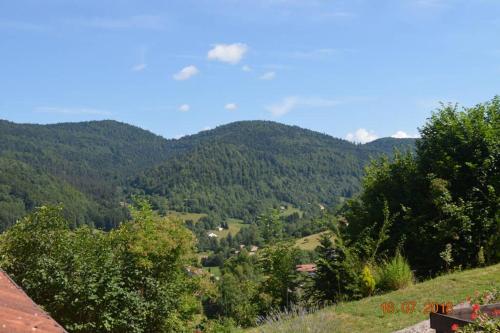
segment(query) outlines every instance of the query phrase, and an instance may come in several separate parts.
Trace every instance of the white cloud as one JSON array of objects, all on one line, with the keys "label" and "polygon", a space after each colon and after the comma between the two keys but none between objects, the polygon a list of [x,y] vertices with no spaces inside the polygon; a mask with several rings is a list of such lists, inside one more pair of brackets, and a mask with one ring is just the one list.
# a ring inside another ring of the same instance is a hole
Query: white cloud
[{"label": "white cloud", "polygon": [[138,15],[134,16],[121,18],[99,17],[78,19],[72,19],[67,22],[86,27],[115,30],[130,29],[159,30],[164,29],[165,25],[163,20],[160,16],[152,15]]},{"label": "white cloud", "polygon": [[378,137],[373,131],[369,131],[363,128],[359,128],[353,133],[348,133],[346,137],[346,140],[358,143],[366,143],[377,139]]},{"label": "white cloud", "polygon": [[271,113],[273,116],[278,117],[286,114],[293,110],[293,109],[297,107],[298,103],[298,99],[299,98],[291,96],[293,97],[288,97],[284,98],[282,102],[266,107],[267,111]]},{"label": "white cloud", "polygon": [[391,137],[396,138],[410,138],[410,136],[405,132],[400,130],[398,131],[392,135],[391,136]]},{"label": "white cloud", "polygon": [[392,135],[391,136],[391,137],[396,138],[416,138],[419,136],[417,135],[411,135],[401,130],[398,130],[397,132]]},{"label": "white cloud", "polygon": [[138,63],[140,64],[135,65],[130,69],[135,72],[140,72],[146,69],[147,68],[147,64],[143,63]]},{"label": "white cloud", "polygon": [[84,107],[71,108],[63,107],[37,107],[34,112],[41,113],[63,114],[66,115],[111,115],[112,113],[108,111],[104,110],[97,109]]},{"label": "white cloud", "polygon": [[182,112],[188,112],[191,108],[189,104],[183,104],[179,106],[178,110]]},{"label": "white cloud", "polygon": [[199,73],[199,71],[196,66],[192,65],[185,67],[182,69],[177,73],[173,75],[173,78],[176,80],[186,80]]},{"label": "white cloud", "polygon": [[336,106],[341,103],[336,100],[325,99],[321,98],[308,98],[293,96],[288,96],[279,103],[274,104],[266,107],[266,110],[276,117],[282,116],[290,112],[295,109],[300,108],[331,108]]},{"label": "white cloud", "polygon": [[247,45],[242,43],[236,43],[232,44],[217,44],[208,52],[207,57],[210,60],[215,60],[232,64],[237,64],[244,56],[248,49]]},{"label": "white cloud", "polygon": [[245,65],[243,66],[242,67],[242,71],[247,72],[253,71],[252,70],[252,68],[250,66],[246,65]]},{"label": "white cloud", "polygon": [[276,77],[276,73],[273,71],[269,71],[271,72],[267,72],[263,74],[260,78],[262,80],[272,80]]},{"label": "white cloud", "polygon": [[210,130],[214,127],[206,126],[201,130],[204,131]]},{"label": "white cloud", "polygon": [[230,111],[234,111],[238,109],[238,105],[234,103],[229,103],[225,105],[225,109]]}]

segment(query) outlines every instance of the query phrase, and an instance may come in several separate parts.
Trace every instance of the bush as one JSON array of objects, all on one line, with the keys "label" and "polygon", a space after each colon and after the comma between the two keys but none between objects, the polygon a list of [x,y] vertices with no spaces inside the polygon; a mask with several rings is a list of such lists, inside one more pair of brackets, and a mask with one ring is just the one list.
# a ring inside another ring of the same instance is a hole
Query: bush
[{"label": "bush", "polygon": [[389,291],[401,289],[405,288],[413,284],[414,278],[413,274],[409,265],[406,259],[398,252],[392,260],[384,262],[379,268],[377,273],[376,284],[381,290],[385,291]]},{"label": "bush", "polygon": [[322,307],[321,305],[315,305],[311,307],[307,307],[300,304],[293,304],[289,309],[271,311],[266,317],[262,317],[258,319],[258,324],[263,326],[258,326],[258,332],[263,333],[307,333],[340,332],[338,321],[333,320],[331,313],[327,311],[321,311]]},{"label": "bush", "polygon": [[373,276],[371,267],[367,265],[363,268],[362,275],[362,290],[364,295],[367,296],[371,295],[374,291],[376,286],[376,282]]}]

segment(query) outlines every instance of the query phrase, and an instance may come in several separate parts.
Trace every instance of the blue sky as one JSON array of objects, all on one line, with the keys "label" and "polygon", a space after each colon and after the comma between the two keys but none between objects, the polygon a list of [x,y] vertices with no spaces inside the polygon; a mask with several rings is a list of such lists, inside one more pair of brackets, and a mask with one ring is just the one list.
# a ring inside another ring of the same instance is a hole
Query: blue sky
[{"label": "blue sky", "polygon": [[115,119],[139,126],[168,138],[177,137],[238,120],[261,119],[283,122],[362,142],[378,137],[414,135],[439,102],[457,102],[466,106],[485,101],[500,93],[500,2],[495,0],[404,0],[396,1],[344,0],[170,0],[166,1],[98,0],[75,1],[63,0],[18,0],[0,2],[0,118],[18,122],[48,123],[100,119]]}]

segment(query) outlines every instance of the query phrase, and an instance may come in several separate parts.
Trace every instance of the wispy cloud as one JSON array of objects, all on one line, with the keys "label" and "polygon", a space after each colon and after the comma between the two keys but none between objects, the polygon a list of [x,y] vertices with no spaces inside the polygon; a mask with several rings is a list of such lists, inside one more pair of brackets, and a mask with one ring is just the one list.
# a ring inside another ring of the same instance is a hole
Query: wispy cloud
[{"label": "wispy cloud", "polygon": [[69,107],[47,107],[37,107],[34,111],[38,113],[50,113],[54,114],[73,115],[113,115],[110,111],[98,109],[83,107],[75,107],[77,108],[72,107],[68,108]]},{"label": "wispy cloud", "polygon": [[440,8],[449,7],[449,5],[450,5],[448,0],[410,0],[413,4],[419,7],[426,8]]},{"label": "wispy cloud", "polygon": [[200,72],[199,71],[196,66],[192,65],[185,67],[182,69],[177,73],[173,75],[173,78],[176,80],[186,80],[198,74]]},{"label": "wispy cloud", "polygon": [[250,66],[246,65],[245,65],[241,67],[242,71],[247,72],[251,72],[252,70],[252,68]]},{"label": "wispy cloud", "polygon": [[261,77],[260,75],[260,79],[262,80],[273,80],[276,76],[276,72],[272,71],[264,73]]},{"label": "wispy cloud", "polygon": [[135,72],[140,72],[146,69],[147,68],[147,64],[143,63],[138,63],[140,64],[135,65],[130,69]]},{"label": "wispy cloud", "polygon": [[206,57],[210,60],[214,60],[231,64],[235,64],[239,63],[245,54],[248,50],[248,45],[241,43],[236,43],[232,44],[215,44],[212,49],[209,50]]},{"label": "wispy cloud", "polygon": [[224,108],[229,111],[234,111],[238,109],[238,105],[234,103],[227,103]]},{"label": "wispy cloud", "polygon": [[280,102],[266,107],[266,110],[274,116],[279,117],[284,115],[290,112],[295,109],[302,108],[332,108],[340,104],[340,102],[336,100],[327,99],[319,98],[307,98],[295,96],[286,97]]},{"label": "wispy cloud", "polygon": [[0,29],[17,30],[30,31],[34,32],[50,30],[48,26],[30,22],[13,20],[6,20],[0,19]]},{"label": "wispy cloud", "polygon": [[66,20],[70,23],[86,27],[115,30],[130,29],[159,30],[165,29],[165,22],[160,16],[154,15],[138,15],[134,16],[118,18],[110,17],[102,17],[82,18]]},{"label": "wispy cloud", "polygon": [[140,60],[133,66],[132,66],[131,70],[135,72],[140,72],[144,71],[147,67],[146,59],[146,55],[148,50],[147,46],[143,46],[139,48],[139,50]]},{"label": "wispy cloud", "polygon": [[321,18],[333,18],[331,19],[340,18],[351,18],[355,16],[355,14],[351,12],[343,11],[332,11],[328,12],[325,12],[320,14]]},{"label": "wispy cloud", "polygon": [[188,112],[191,108],[189,104],[183,104],[181,105],[180,105],[178,109],[180,110],[178,111],[184,112]]},{"label": "wispy cloud", "polygon": [[357,143],[365,143],[370,142],[377,139],[379,137],[372,131],[367,130],[364,128],[359,128],[353,133],[348,133],[346,136],[346,140]]},{"label": "wispy cloud", "polygon": [[305,51],[296,51],[292,53],[292,56],[296,58],[311,59],[327,58],[338,54],[343,50],[340,50],[332,48],[318,48],[320,49],[316,49]]}]

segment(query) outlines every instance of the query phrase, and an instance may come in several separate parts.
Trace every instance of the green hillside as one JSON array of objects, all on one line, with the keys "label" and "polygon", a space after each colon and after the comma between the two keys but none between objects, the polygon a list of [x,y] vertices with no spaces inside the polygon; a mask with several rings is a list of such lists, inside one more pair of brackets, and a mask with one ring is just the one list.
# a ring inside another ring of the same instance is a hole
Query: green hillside
[{"label": "green hillside", "polygon": [[319,210],[319,203],[329,206],[339,203],[342,198],[349,197],[358,192],[364,167],[372,157],[385,153],[391,154],[395,146],[403,150],[412,148],[415,140],[382,140],[380,144],[368,145],[358,145],[320,133],[278,123],[262,121],[247,121],[233,123],[178,140],[170,146],[175,155],[159,166],[145,172],[133,181],[133,187],[150,195],[158,195],[167,197],[172,209],[207,213],[214,211],[220,214],[247,220],[271,206],[277,206],[284,202],[290,203],[304,211]]},{"label": "green hillside", "polygon": [[[382,139],[371,145],[357,145],[316,132],[272,122],[260,121],[236,122],[178,140],[168,140],[136,127],[114,121],[98,121],[49,125],[19,124],[0,120],[0,170],[2,174],[0,181],[0,207],[6,208],[0,214],[0,231],[37,206],[48,203],[62,203],[66,208],[67,217],[75,224],[87,223],[106,229],[114,227],[127,216],[127,211],[120,202],[128,200],[131,194],[147,194],[158,208],[183,212],[210,213],[247,220],[253,218],[270,206],[289,203],[303,211],[318,211],[318,204],[333,205],[358,192],[363,169],[370,157],[385,153],[391,153],[394,146],[404,150],[415,145],[413,140]],[[21,168],[12,167],[12,163],[23,163]],[[32,170],[24,177],[26,167]]]},{"label": "green hillside", "polygon": [[[76,123],[66,123],[51,125],[18,124],[0,120],[0,157],[3,161],[0,165],[1,178],[0,185],[0,206],[8,205],[9,209],[4,209],[0,216],[0,231],[40,204],[62,202],[67,211],[72,210],[67,216],[76,224],[81,223],[93,224],[98,227],[109,228],[115,226],[126,217],[126,212],[119,204],[122,197],[120,187],[125,184],[128,177],[165,159],[167,155],[167,140],[139,128],[114,121],[99,121]],[[13,167],[12,161],[22,162],[22,168]],[[78,209],[70,209],[77,206],[81,207]],[[95,207],[90,210],[89,205]],[[25,172],[28,167],[31,171]]]}]

